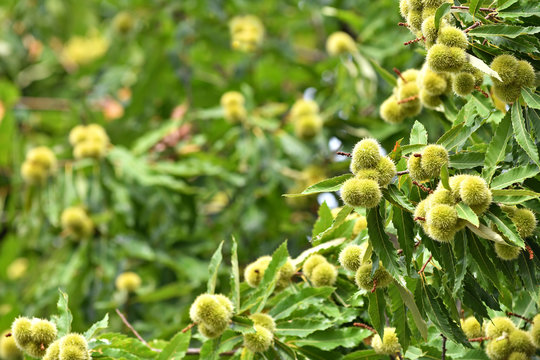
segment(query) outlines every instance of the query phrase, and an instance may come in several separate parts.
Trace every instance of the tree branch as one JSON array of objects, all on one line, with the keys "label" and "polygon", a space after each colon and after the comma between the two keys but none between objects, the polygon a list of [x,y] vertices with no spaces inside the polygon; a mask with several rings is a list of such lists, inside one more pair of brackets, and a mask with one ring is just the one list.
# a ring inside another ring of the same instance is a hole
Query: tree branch
[{"label": "tree branch", "polygon": [[115,309],[116,312],[122,320],[123,322],[142,343],[146,346],[153,351],[157,352],[161,352],[163,350],[159,349],[156,349],[151,347],[141,336],[133,327],[128,321],[124,315],[117,309]]}]

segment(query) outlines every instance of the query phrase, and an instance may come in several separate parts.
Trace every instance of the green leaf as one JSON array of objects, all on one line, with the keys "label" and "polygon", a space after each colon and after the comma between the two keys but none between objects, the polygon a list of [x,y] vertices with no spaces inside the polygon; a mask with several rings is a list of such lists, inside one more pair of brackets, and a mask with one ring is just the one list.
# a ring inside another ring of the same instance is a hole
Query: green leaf
[{"label": "green leaf", "polygon": [[540,96],[536,94],[529,88],[524,87],[521,89],[521,93],[525,102],[528,106],[536,109],[540,109]]},{"label": "green leaf", "polygon": [[107,313],[102,320],[99,321],[93,324],[84,334],[85,339],[88,341],[93,338],[98,331],[102,329],[106,329],[108,326],[109,318],[108,313]]},{"label": "green leaf", "polygon": [[411,264],[412,256],[414,249],[414,222],[411,214],[405,211],[401,208],[397,207],[393,209],[393,216],[392,221],[397,231],[397,235],[399,244],[405,258],[405,262],[407,266],[407,269],[409,269]]},{"label": "green leaf", "polygon": [[310,186],[301,193],[299,194],[285,194],[282,196],[289,197],[295,197],[302,196],[324,192],[331,192],[338,191],[341,187],[344,182],[355,175],[349,173],[328,179],[324,180],[320,182]]},{"label": "green leaf", "polygon": [[313,227],[312,236],[313,238],[328,228],[332,225],[334,219],[331,211],[326,202],[323,202],[319,208],[318,214],[319,216]]},{"label": "green leaf", "polygon": [[518,232],[516,227],[510,218],[497,206],[492,206],[486,214],[487,218],[489,218],[498,229],[509,241],[511,245],[517,246],[523,248],[525,245],[523,240],[520,236]]},{"label": "green leaf", "polygon": [[276,320],[288,317],[289,315],[299,307],[303,307],[312,303],[319,303],[330,296],[334,292],[334,287],[320,287],[316,288],[310,287],[302,289],[298,292],[284,298],[276,304],[270,309],[269,314]]},{"label": "green leaf", "polygon": [[442,18],[446,15],[450,13],[452,4],[448,3],[443,3],[443,4],[439,6],[435,13],[435,17],[434,20],[435,24],[435,28],[438,30],[440,26],[440,22]]},{"label": "green leaf", "polygon": [[392,74],[382,67],[377,62],[370,58],[368,58],[369,62],[371,63],[375,70],[387,83],[393,87],[395,87],[397,83],[396,79]]},{"label": "green leaf", "polygon": [[361,350],[350,353],[343,357],[342,360],[386,360],[388,356],[377,354],[374,349],[370,349],[368,350]]},{"label": "green leaf", "polygon": [[71,332],[71,325],[73,318],[70,310],[68,306],[68,295],[61,290],[59,290],[59,298],[57,304],[57,309],[59,314],[52,316],[52,320],[56,325],[58,332],[58,337],[61,337]]},{"label": "green leaf", "polygon": [[477,237],[469,233],[467,236],[468,242],[468,248],[472,258],[483,275],[490,280],[496,287],[500,287],[500,283],[496,272],[494,271],[495,267],[493,263],[487,254],[483,244],[479,241]]},{"label": "green leaf", "polygon": [[441,298],[436,295],[436,290],[429,284],[422,283],[422,295],[423,307],[426,311],[428,317],[438,329],[442,333],[450,340],[463,345],[467,347],[471,347],[471,345],[468,341],[466,336],[460,326],[453,320],[448,312],[446,307]]},{"label": "green leaf", "polygon": [[502,189],[515,183],[520,183],[524,180],[528,178],[533,177],[539,173],[540,173],[540,169],[535,165],[525,165],[523,166],[514,167],[507,171],[499,175],[492,180],[490,187],[493,189]]},{"label": "green leaf", "polygon": [[501,36],[512,38],[518,37],[519,35],[534,34],[540,32],[540,27],[535,26],[523,27],[515,25],[509,25],[506,24],[502,25],[483,25],[469,31],[468,35],[484,37]]},{"label": "green leaf", "polygon": [[405,305],[401,297],[399,290],[395,284],[391,284],[388,288],[388,293],[391,303],[390,308],[391,324],[396,328],[396,332],[404,354],[409,346],[411,336],[411,332],[408,325]]},{"label": "green leaf", "polygon": [[498,125],[498,126],[493,137],[488,146],[485,157],[484,167],[482,171],[482,176],[489,184],[492,177],[496,170],[496,167],[498,163],[504,160],[507,144],[512,135],[511,118],[508,112]]},{"label": "green leaf", "polygon": [[467,271],[468,262],[467,261],[467,239],[465,231],[459,231],[456,235],[455,241],[453,243],[453,251],[456,258],[455,275],[455,282],[453,292],[454,297],[462,287],[463,280]]},{"label": "green leaf", "polygon": [[376,329],[378,334],[382,337],[384,333],[385,321],[385,310],[386,304],[383,291],[378,290],[380,291],[370,292],[367,295],[369,301],[368,308],[368,312],[371,324]]},{"label": "green leaf", "polygon": [[468,58],[470,64],[479,70],[488,75],[492,77],[494,77],[500,81],[502,81],[502,80],[497,72],[493,70],[490,66],[480,59],[470,54],[467,54]]},{"label": "green leaf", "polygon": [[372,247],[387,269],[390,273],[396,276],[401,274],[401,270],[397,260],[397,252],[385,231],[385,222],[380,213],[380,206],[375,207],[367,210],[367,214],[368,232]]},{"label": "green leaf", "polygon": [[331,321],[325,320],[305,318],[294,318],[294,319],[276,323],[276,333],[281,336],[292,336],[296,337],[303,338],[317,331],[324,330],[328,329],[334,325]]},{"label": "green leaf", "polygon": [[440,175],[441,183],[442,183],[444,188],[448,190],[451,190],[449,183],[449,176],[448,169],[447,165],[444,165],[441,169]]},{"label": "green leaf", "polygon": [[188,349],[191,337],[191,330],[189,330],[184,333],[180,331],[173,338],[169,343],[161,352],[159,355],[158,360],[179,360],[184,358]]},{"label": "green leaf", "polygon": [[530,260],[527,252],[522,251],[520,254],[518,259],[519,273],[521,279],[525,285],[525,288],[533,295],[530,297],[534,297],[538,289],[538,282],[535,267],[536,269],[534,262]]},{"label": "green leaf", "polygon": [[318,331],[303,339],[293,339],[289,341],[297,346],[310,346],[325,350],[331,350],[340,346],[346,348],[351,348],[356,346],[364,339],[372,335],[371,331],[361,328],[349,327],[347,328],[331,329],[323,331]]},{"label": "green leaf", "polygon": [[382,189],[383,196],[386,200],[402,209],[412,213],[415,211],[415,207],[409,200],[404,193],[400,191],[396,185],[390,184],[386,189]]},{"label": "green leaf", "polygon": [[214,253],[211,259],[208,267],[208,271],[210,275],[207,284],[207,293],[212,294],[214,293],[217,280],[218,273],[219,267],[222,261],[222,249],[224,241],[221,242],[217,249]]},{"label": "green leaf", "polygon": [[316,237],[312,238],[312,245],[318,245],[324,241],[325,239],[328,240],[328,236],[333,235],[333,231],[339,228],[346,220],[348,216],[354,209],[348,205],[344,205],[343,207],[333,220],[331,226],[322,232],[317,235]]},{"label": "green leaf", "polygon": [[428,332],[427,324],[423,318],[411,292],[406,288],[400,284],[397,280],[394,280],[394,283],[399,291],[401,297],[403,301],[411,313],[415,324],[421,335],[424,340],[427,340]]},{"label": "green leaf", "polygon": [[422,144],[426,145],[428,140],[428,135],[426,130],[422,123],[416,120],[412,128],[410,135],[409,144]]},{"label": "green leaf", "polygon": [[157,129],[149,132],[147,132],[136,140],[132,149],[133,154],[137,155],[141,155],[148,152],[148,151],[174,129],[178,128],[182,124],[178,121],[174,120],[168,122]]},{"label": "green leaf", "polygon": [[521,107],[517,99],[512,106],[512,112],[511,116],[515,139],[522,149],[527,153],[530,158],[536,165],[540,166],[540,161],[537,148],[534,144],[528,131],[525,126],[525,122],[523,116]]},{"label": "green leaf", "polygon": [[473,17],[474,18],[476,13],[478,10],[481,4],[481,1],[479,0],[470,0],[469,5],[469,12]]},{"label": "green leaf", "polygon": [[454,154],[450,155],[450,162],[449,167],[456,169],[471,169],[475,167],[483,166],[486,154],[482,152],[461,152]]},{"label": "green leaf", "polygon": [[467,141],[471,135],[475,131],[475,127],[465,127],[465,123],[461,123],[454,126],[445,133],[438,139],[437,144],[444,146],[447,150],[451,150],[461,145]]},{"label": "green leaf", "polygon": [[238,259],[237,252],[237,242],[234,236],[232,236],[231,259],[231,274],[230,285],[232,294],[231,299],[236,309],[240,309],[240,279]]},{"label": "green leaf", "polygon": [[492,190],[493,202],[497,203],[501,203],[507,205],[514,205],[519,204],[525,202],[529,200],[540,198],[540,194],[529,190],[519,189],[507,189],[503,190]]},{"label": "green leaf", "polygon": [[464,219],[468,221],[478,227],[479,225],[479,221],[478,217],[470,207],[466,204],[462,202],[461,202],[456,205],[456,209],[459,218]]},{"label": "green leaf", "polygon": [[264,307],[268,298],[274,290],[280,270],[286,262],[289,256],[287,248],[287,240],[280,245],[280,246],[272,255],[272,259],[264,273],[263,279],[257,288],[257,291],[252,296],[254,303],[258,302],[255,312],[260,312]]}]

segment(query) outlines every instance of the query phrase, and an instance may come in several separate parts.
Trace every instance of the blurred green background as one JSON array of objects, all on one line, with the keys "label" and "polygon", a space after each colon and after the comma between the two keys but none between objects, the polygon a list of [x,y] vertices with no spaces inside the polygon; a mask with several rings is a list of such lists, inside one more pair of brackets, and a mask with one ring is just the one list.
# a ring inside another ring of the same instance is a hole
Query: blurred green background
[{"label": "blurred green background", "polygon": [[[17,314],[47,316],[55,306],[58,287],[69,293],[75,330],[81,330],[115,308],[121,308],[144,335],[167,338],[187,322],[187,305],[205,288],[209,258],[222,239],[229,248],[231,235],[238,239],[240,267],[276,248],[286,238],[293,256],[309,246],[309,236],[319,203],[325,200],[332,208],[340,204],[334,193],[312,198],[284,198],[283,193],[298,192],[321,179],[346,172],[348,162],[336,161],[335,150],[348,151],[363,136],[376,136],[388,152],[408,132],[415,118],[398,125],[385,124],[378,116],[378,106],[393,90],[381,76],[382,72],[421,66],[424,54],[400,45],[412,37],[408,30],[396,25],[401,21],[396,0],[366,1],[221,1],[215,0],[151,1],[3,0],[0,11],[0,330],[6,329]],[[75,125],[97,123],[105,127],[112,144],[105,158],[74,160],[67,135]],[[58,159],[57,172],[42,185],[26,185],[19,172],[27,152],[38,145],[50,147]],[[251,53],[232,49],[228,22],[237,15],[253,14],[260,18],[266,31],[260,47]],[[311,139],[299,138],[287,113],[293,103],[302,97],[318,102],[324,124],[321,132]],[[84,205],[97,228],[92,238],[77,241],[61,230],[60,215],[66,207]],[[226,122],[219,97],[230,90],[240,91],[246,98],[247,118],[241,123]],[[345,31],[357,41],[359,56],[329,56],[325,49],[326,38],[335,31]],[[114,288],[115,278],[124,271],[136,271],[142,279],[142,286],[131,296]],[[435,140],[449,125],[437,111],[424,111],[418,118]],[[120,319],[112,317],[111,330],[121,330]],[[222,268],[223,280],[230,275]]]}]

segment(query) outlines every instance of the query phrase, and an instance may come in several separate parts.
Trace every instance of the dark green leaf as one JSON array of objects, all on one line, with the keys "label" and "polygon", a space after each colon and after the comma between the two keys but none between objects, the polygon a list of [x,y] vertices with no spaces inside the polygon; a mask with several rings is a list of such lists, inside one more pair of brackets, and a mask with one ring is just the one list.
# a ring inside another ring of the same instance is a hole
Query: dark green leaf
[{"label": "dark green leaf", "polygon": [[370,292],[367,294],[369,303],[368,306],[368,312],[371,324],[375,328],[382,338],[384,332],[385,322],[385,310],[386,304],[383,291],[379,290],[380,291]]},{"label": "dark green leaf", "polygon": [[214,253],[210,261],[208,269],[210,276],[207,283],[207,293],[212,294],[214,293],[219,269],[222,259],[222,252],[223,242],[222,240],[217,249]]},{"label": "dark green leaf", "polygon": [[190,341],[191,337],[191,330],[184,332],[180,331],[174,336],[166,347],[161,351],[159,355],[158,360],[179,360],[184,358],[189,346]]},{"label": "dark green leaf", "polygon": [[436,11],[434,20],[435,22],[435,29],[439,29],[441,19],[446,15],[450,13],[452,4],[448,3],[442,3]]},{"label": "dark green leaf", "polygon": [[524,180],[528,178],[533,177],[539,173],[540,173],[540,169],[535,165],[526,165],[522,166],[514,167],[507,171],[495,177],[492,181],[490,187],[493,189],[502,189],[511,185],[515,183],[520,183]]},{"label": "dark green leaf", "polygon": [[374,208],[368,209],[367,214],[368,232],[373,249],[381,260],[389,272],[395,276],[396,276],[401,274],[401,270],[397,260],[397,252],[385,231],[385,222],[380,213],[380,207],[378,206]]},{"label": "dark green leaf", "polygon": [[68,306],[68,295],[61,290],[59,290],[59,298],[57,304],[58,315],[53,315],[52,320],[56,325],[58,332],[58,336],[61,337],[71,332],[71,325],[73,318],[70,310]]},{"label": "dark green leaf", "polygon": [[522,110],[518,100],[516,100],[512,107],[512,112],[511,116],[515,139],[522,149],[526,152],[529,157],[536,165],[540,166],[540,161],[537,149],[533,142],[529,133],[525,126],[525,121],[523,117]]}]

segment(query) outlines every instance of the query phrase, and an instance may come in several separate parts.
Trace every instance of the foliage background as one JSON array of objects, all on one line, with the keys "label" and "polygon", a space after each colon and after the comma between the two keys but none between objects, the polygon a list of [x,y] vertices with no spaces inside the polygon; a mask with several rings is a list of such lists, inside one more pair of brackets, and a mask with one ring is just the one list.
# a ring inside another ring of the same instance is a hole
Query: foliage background
[{"label": "foliage background", "polygon": [[[240,266],[271,252],[287,238],[291,256],[310,246],[311,227],[317,217],[318,203],[338,204],[335,193],[303,200],[287,199],[281,195],[307,185],[301,172],[311,167],[319,179],[345,173],[349,164],[334,156],[336,150],[349,151],[359,138],[373,135],[389,152],[397,140],[407,138],[416,119],[428,130],[429,140],[434,141],[453,125],[443,114],[429,110],[399,125],[387,125],[378,116],[378,106],[393,89],[379,74],[375,80],[366,77],[377,65],[384,69],[420,67],[426,53],[418,47],[409,49],[400,44],[412,38],[407,30],[396,25],[401,20],[396,1],[213,1],[117,1],[5,0],[0,7],[0,96],[2,115],[0,126],[0,330],[8,327],[14,316],[22,313],[45,317],[54,310],[58,287],[69,293],[75,329],[84,329],[119,306],[143,334],[151,338],[169,338],[188,322],[187,307],[206,286],[208,259],[222,240],[237,237]],[[66,134],[79,123],[102,123],[115,146],[102,162],[74,161]],[[59,171],[43,189],[24,185],[19,173],[26,151],[38,145],[51,146],[60,161]],[[234,15],[254,13],[263,20],[267,32],[262,48],[251,55],[231,50],[227,23]],[[300,97],[314,97],[320,104],[325,123],[323,132],[311,142],[296,138],[286,110]],[[72,242],[61,233],[59,215],[66,206],[85,203],[99,229],[92,242]],[[71,38],[101,34],[107,52],[80,67],[71,67],[63,61],[62,52]],[[349,32],[358,42],[361,55],[372,60],[357,71],[351,59],[327,56],[324,46],[329,33],[339,30]],[[243,91],[251,115],[246,125],[232,125],[224,120],[218,99],[227,90]],[[143,287],[128,300],[113,287],[117,274],[134,269],[143,279]],[[8,265],[21,256],[29,260],[28,270],[21,279],[8,278]],[[114,19],[121,11],[130,14],[134,27],[126,33],[119,32]],[[164,149],[155,145],[174,129],[179,137]],[[227,291],[229,268],[221,267],[221,291]],[[121,331],[121,321],[112,315],[110,330]],[[539,24],[537,15],[528,20]],[[359,92],[359,82],[368,91]]]}]

